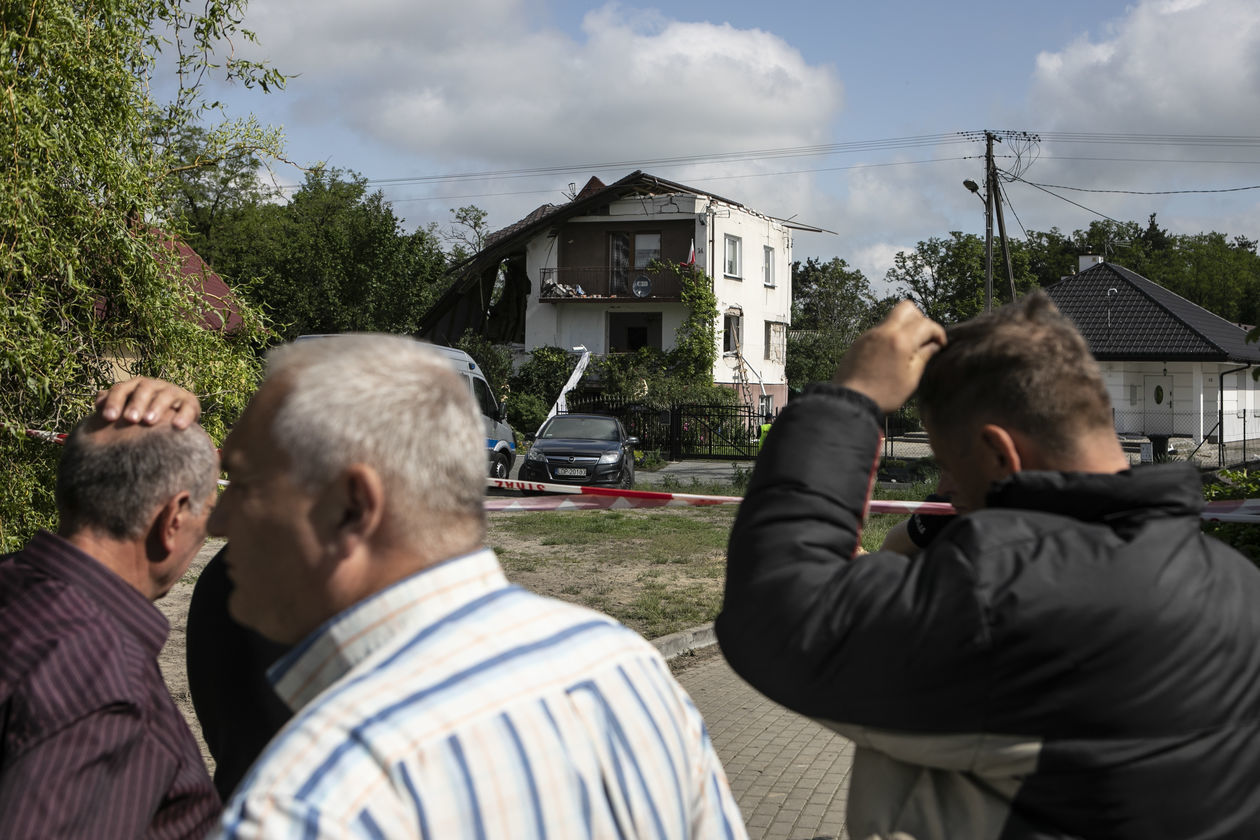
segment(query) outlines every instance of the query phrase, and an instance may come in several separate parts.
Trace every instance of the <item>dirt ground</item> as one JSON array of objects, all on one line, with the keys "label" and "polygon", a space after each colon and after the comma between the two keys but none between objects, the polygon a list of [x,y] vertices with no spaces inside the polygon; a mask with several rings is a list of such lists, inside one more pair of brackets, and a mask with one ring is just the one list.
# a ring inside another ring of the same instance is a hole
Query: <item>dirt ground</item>
[{"label": "dirt ground", "polygon": [[186,623],[189,605],[195,582],[202,569],[224,544],[224,539],[210,539],[203,547],[186,573],[157,605],[170,622],[171,628],[167,641],[159,656],[159,664],[170,693],[184,716],[197,741],[208,767],[213,770],[213,761],[210,757],[195,716],[189,692],[185,661]]}]

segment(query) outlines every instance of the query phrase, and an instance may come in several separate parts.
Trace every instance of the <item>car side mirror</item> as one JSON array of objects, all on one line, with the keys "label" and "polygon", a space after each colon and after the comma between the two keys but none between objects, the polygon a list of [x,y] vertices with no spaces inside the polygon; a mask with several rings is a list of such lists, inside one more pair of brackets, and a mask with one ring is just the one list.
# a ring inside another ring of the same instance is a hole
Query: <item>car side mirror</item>
[{"label": "car side mirror", "polygon": [[626,445],[633,447],[638,445],[640,441],[638,437],[634,436],[631,436],[626,439]]}]

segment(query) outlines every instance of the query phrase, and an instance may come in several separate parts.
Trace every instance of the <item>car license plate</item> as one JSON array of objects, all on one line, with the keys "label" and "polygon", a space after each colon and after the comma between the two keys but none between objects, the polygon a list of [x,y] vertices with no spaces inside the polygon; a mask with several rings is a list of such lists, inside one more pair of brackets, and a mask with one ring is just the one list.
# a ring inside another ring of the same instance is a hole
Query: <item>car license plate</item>
[{"label": "car license plate", "polygon": [[555,470],[556,474],[560,476],[573,476],[577,477],[586,475],[586,469],[579,467],[557,467]]}]

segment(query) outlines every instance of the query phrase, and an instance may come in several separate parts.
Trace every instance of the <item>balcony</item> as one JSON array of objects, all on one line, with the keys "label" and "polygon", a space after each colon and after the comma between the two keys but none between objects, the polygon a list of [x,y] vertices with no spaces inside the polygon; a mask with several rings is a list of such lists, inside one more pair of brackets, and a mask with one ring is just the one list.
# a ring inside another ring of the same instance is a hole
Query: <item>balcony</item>
[{"label": "balcony", "polygon": [[680,302],[682,290],[680,279],[672,273],[639,269],[613,269],[604,266],[598,267],[546,268],[541,269],[541,286],[539,298],[541,302],[597,301],[602,302],[613,300],[620,302],[648,301],[657,302]]}]

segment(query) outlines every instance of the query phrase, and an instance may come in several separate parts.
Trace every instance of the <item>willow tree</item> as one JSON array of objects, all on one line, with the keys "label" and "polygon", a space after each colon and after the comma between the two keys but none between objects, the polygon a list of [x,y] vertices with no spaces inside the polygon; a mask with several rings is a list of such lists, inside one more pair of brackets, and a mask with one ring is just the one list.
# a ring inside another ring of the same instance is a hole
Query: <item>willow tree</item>
[{"label": "willow tree", "polygon": [[[64,431],[90,410],[94,393],[121,374],[161,375],[195,391],[207,406],[206,426],[216,438],[243,405],[258,376],[257,346],[267,333],[260,316],[243,303],[236,304],[243,323],[231,334],[205,329],[196,315],[204,304],[183,280],[169,245],[174,234],[164,214],[175,168],[172,138],[213,113],[201,86],[212,77],[271,88],[284,82],[269,66],[233,59],[233,45],[253,36],[241,28],[244,0],[210,0],[188,13],[179,0],[7,0],[0,4],[0,292],[0,458],[7,472],[0,486],[0,549],[14,549],[36,528],[53,524],[52,480],[57,454],[54,446],[24,438],[26,427]],[[214,127],[212,156],[244,145],[263,151],[274,147],[276,136],[248,120]],[[156,88],[171,91],[165,102],[154,98]]]}]

